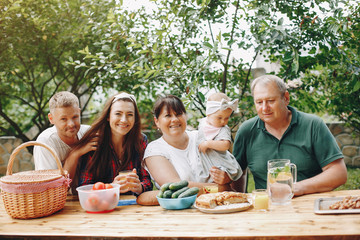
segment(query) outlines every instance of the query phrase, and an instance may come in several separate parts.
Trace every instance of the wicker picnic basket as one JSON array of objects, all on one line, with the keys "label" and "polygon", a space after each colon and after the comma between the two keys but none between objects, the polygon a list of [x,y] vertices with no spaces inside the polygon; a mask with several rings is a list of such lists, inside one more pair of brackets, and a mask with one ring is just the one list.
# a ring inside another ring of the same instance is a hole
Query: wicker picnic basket
[{"label": "wicker picnic basket", "polygon": [[[29,141],[18,146],[12,153],[8,163],[6,176],[0,178],[1,193],[6,212],[13,218],[24,219],[38,218],[50,215],[62,209],[65,204],[70,181],[67,172],[63,170],[61,163],[57,155],[52,148],[45,144],[33,141]],[[58,169],[54,170],[40,170],[26,171],[12,174],[12,171],[14,160],[17,155],[24,147],[35,145],[41,146],[49,150],[56,160]]]}]

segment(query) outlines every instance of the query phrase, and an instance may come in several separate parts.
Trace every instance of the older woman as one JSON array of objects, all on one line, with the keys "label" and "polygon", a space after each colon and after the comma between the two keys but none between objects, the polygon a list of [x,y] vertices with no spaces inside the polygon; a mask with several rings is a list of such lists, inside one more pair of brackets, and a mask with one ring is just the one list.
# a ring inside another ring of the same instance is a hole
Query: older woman
[{"label": "older woman", "polygon": [[144,157],[146,166],[157,187],[168,182],[176,182],[181,180],[185,180],[189,181],[189,186],[192,187],[196,186],[202,189],[203,186],[214,185],[219,184],[219,191],[225,190],[229,190],[229,184],[231,181],[227,173],[215,167],[210,170],[210,174],[215,183],[209,183],[199,182],[194,170],[197,167],[198,155],[196,143],[197,131],[187,131],[187,120],[185,108],[181,100],[177,96],[169,95],[164,97],[160,97],[156,102],[154,106],[154,120],[157,127],[162,133],[162,137],[150,143],[145,151]]},{"label": "older woman", "polygon": [[[100,181],[106,183],[114,182],[120,184],[120,193],[133,193],[137,195],[141,193],[152,189],[152,183],[149,174],[142,166],[142,161],[144,150],[147,145],[147,137],[141,133],[141,122],[139,113],[134,96],[123,92],[108,99],[102,112],[98,118],[66,159],[64,167],[69,173],[71,178],[75,179],[73,187],[88,184],[92,184]],[[124,181],[118,173],[125,170],[133,170]]]}]

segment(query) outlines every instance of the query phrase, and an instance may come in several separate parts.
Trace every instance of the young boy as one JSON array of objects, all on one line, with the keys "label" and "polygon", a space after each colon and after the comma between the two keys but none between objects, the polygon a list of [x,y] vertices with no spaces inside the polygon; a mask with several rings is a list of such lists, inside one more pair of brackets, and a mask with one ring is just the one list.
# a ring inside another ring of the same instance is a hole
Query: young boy
[{"label": "young boy", "polygon": [[206,109],[206,117],[200,120],[197,143],[199,151],[199,165],[196,169],[199,181],[208,182],[214,182],[210,175],[210,169],[215,167],[226,172],[231,180],[234,181],[238,180],[242,174],[242,171],[234,156],[228,151],[231,145],[231,131],[227,124],[233,111],[237,109],[238,100],[231,101],[224,93],[213,93],[208,99]]},{"label": "young boy", "polygon": [[[65,91],[56,93],[50,100],[49,103],[50,113],[48,113],[48,117],[51,124],[55,125],[43,131],[38,137],[36,141],[43,143],[53,148],[62,163],[74,144],[78,142],[81,137],[83,136],[90,126],[80,124],[80,110],[78,97],[72,93]],[[43,147],[39,146],[34,146],[34,157],[35,169],[37,170],[58,169],[56,161],[49,151]]]}]

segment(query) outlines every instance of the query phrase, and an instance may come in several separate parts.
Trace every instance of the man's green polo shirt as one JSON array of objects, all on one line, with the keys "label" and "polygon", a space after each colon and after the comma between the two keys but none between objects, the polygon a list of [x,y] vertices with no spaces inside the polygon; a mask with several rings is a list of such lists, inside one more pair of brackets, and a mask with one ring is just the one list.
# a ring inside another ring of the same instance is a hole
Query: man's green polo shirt
[{"label": "man's green polo shirt", "polygon": [[314,176],[322,172],[322,168],[332,162],[343,157],[334,137],[322,119],[314,115],[297,111],[293,107],[287,106],[292,113],[292,119],[288,128],[280,140],[269,133],[265,128],[264,122],[257,116],[244,122],[239,128],[234,141],[233,153],[243,170],[248,166],[254,176],[255,188],[260,189],[266,188],[267,176],[267,161],[271,159],[288,159],[297,166],[297,180],[300,181]]}]

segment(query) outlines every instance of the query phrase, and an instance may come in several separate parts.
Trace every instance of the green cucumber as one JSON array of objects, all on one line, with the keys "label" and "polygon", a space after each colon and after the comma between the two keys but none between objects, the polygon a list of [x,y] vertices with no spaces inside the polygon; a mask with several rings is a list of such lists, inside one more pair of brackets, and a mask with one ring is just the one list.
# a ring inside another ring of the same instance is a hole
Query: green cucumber
[{"label": "green cucumber", "polygon": [[164,192],[160,191],[159,192],[157,195],[158,198],[163,198],[163,193]]},{"label": "green cucumber", "polygon": [[167,190],[169,190],[169,185],[172,183],[170,182],[168,183],[163,184],[160,188],[161,191],[164,192]]},{"label": "green cucumber", "polygon": [[178,198],[179,195],[189,189],[189,187],[185,186],[187,187],[184,187],[176,191],[172,194],[171,198]]},{"label": "green cucumber", "polygon": [[188,182],[187,180],[183,180],[178,182],[172,183],[169,185],[169,189],[175,191],[183,188],[187,186],[188,186]]},{"label": "green cucumber", "polygon": [[173,193],[173,191],[171,190],[166,190],[165,192],[164,190],[163,197],[164,198],[171,198],[171,197]]},{"label": "green cucumber", "polygon": [[190,188],[184,192],[179,195],[178,198],[182,198],[191,196],[197,194],[199,192],[199,188],[197,187],[193,187],[191,188]]}]

